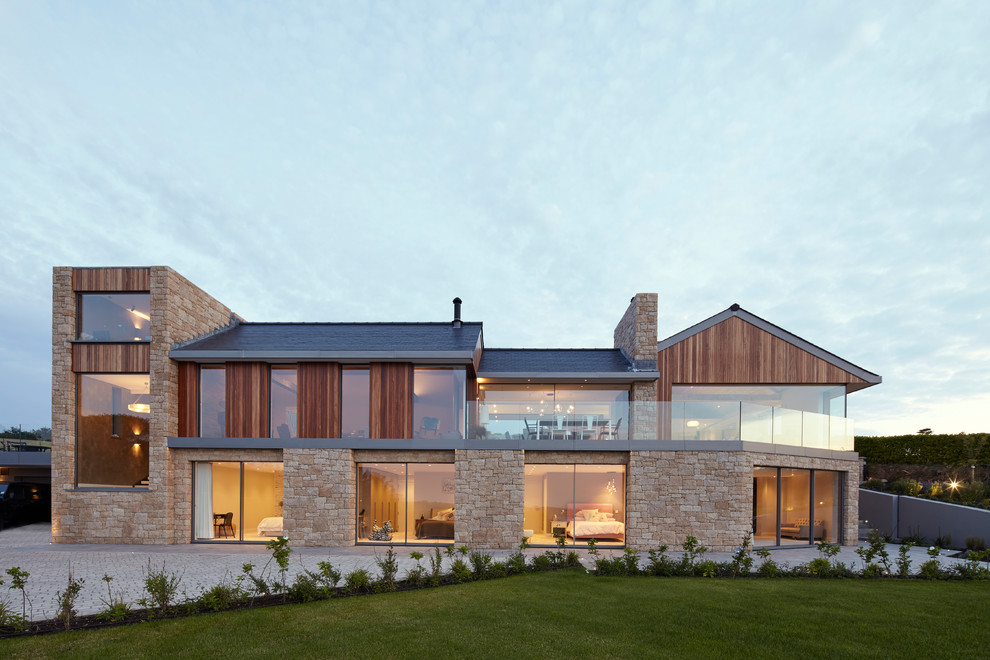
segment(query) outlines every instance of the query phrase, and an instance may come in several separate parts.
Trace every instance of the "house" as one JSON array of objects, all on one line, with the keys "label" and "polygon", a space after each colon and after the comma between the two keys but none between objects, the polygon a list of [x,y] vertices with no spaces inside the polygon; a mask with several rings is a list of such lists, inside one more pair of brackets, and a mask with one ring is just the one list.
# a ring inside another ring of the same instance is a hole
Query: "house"
[{"label": "house", "polygon": [[54,542],[163,544],[260,541],[284,533],[297,545],[343,546],[381,542],[511,548],[526,534],[536,544],[587,542],[642,548],[680,544],[690,534],[714,550],[729,550],[751,533],[757,545],[810,545],[819,540],[848,544],[856,543],[859,464],[846,411],[847,394],[881,382],[876,376],[736,306],[657,343],[657,294],[636,294],[616,327],[611,349],[486,349],[482,323],[461,320],[459,298],[454,300],[453,321],[422,323],[250,323],[168,267],[56,268],[53,273],[52,530]]}]

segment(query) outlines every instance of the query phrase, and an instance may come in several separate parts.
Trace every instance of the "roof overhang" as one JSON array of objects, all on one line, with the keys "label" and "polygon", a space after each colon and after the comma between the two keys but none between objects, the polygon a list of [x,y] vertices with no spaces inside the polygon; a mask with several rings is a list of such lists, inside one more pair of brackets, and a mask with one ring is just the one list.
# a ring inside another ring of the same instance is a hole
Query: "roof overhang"
[{"label": "roof overhang", "polygon": [[853,375],[865,382],[861,383],[848,383],[848,391],[856,391],[882,382],[881,376],[868,371],[769,322],[743,309],[736,304],[727,309],[658,343],[658,353],[694,335],[704,331],[733,317],[737,317],[768,333]]},{"label": "roof overhang", "polygon": [[506,381],[534,381],[572,382],[591,381],[605,383],[622,383],[652,381],[659,379],[660,375],[658,371],[641,371],[637,372],[497,372],[478,372],[478,378]]},{"label": "roof overhang", "polygon": [[280,350],[272,351],[260,350],[222,351],[174,349],[170,352],[170,358],[177,361],[210,362],[264,361],[269,362],[320,361],[333,361],[345,363],[358,363],[398,361],[418,363],[471,365],[474,361],[474,353],[470,351],[346,351],[324,350]]}]

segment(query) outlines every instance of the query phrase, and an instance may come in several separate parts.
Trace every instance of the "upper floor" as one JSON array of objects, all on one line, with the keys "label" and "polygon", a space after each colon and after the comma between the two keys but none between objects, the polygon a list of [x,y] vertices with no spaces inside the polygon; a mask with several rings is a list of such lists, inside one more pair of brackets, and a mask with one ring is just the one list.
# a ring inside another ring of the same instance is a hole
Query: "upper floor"
[{"label": "upper floor", "polygon": [[[731,449],[748,442],[811,450],[852,451],[852,425],[847,414],[847,394],[881,382],[881,378],[736,306],[658,342],[657,294],[636,294],[616,326],[611,348],[567,349],[486,348],[482,323],[461,320],[461,299],[455,299],[452,321],[403,323],[248,323],[167,267],[134,268],[56,269],[54,359],[68,353],[77,382],[81,432],[105,417],[110,435],[129,432],[135,439],[162,434],[172,447],[268,447],[314,446],[458,448],[616,449],[695,446]],[[162,415],[155,429],[155,409]]]}]

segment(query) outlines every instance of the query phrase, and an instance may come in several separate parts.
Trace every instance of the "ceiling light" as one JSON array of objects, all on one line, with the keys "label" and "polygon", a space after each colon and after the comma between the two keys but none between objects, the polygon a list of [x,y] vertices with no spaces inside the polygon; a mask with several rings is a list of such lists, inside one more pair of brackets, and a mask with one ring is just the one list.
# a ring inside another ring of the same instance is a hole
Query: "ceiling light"
[{"label": "ceiling light", "polygon": [[686,426],[691,428],[698,427],[700,423],[696,420],[690,420],[686,422]]},{"label": "ceiling light", "polygon": [[143,312],[132,307],[129,311],[136,316],[150,322],[150,316]]}]

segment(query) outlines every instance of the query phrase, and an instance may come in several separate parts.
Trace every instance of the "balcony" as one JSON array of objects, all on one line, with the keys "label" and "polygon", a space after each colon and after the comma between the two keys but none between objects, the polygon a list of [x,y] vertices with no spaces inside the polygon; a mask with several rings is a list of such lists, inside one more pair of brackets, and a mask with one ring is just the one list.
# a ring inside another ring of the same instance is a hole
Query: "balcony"
[{"label": "balcony", "polygon": [[506,441],[553,445],[572,444],[577,448],[585,443],[616,442],[621,444],[659,442],[669,443],[742,442],[837,451],[853,451],[853,421],[847,418],[736,401],[706,402],[681,401],[671,402],[598,402],[558,401],[543,404],[527,401],[503,401],[496,403],[468,402],[469,440]]}]

